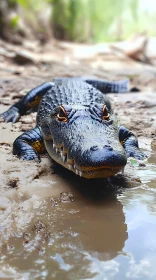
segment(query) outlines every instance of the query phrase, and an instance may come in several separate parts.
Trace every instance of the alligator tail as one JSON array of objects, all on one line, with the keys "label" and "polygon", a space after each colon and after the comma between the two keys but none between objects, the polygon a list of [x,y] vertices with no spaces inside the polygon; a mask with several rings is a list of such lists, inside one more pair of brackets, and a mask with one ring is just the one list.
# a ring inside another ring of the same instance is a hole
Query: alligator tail
[{"label": "alligator tail", "polygon": [[124,80],[123,80],[112,82],[101,80],[89,79],[85,79],[84,81],[91,85],[100,91],[105,94],[110,93],[123,93],[128,92],[128,87],[129,81],[128,79]]},{"label": "alligator tail", "polygon": [[129,81],[127,78],[126,80],[122,80],[114,82],[113,81],[111,88],[110,86],[111,92],[112,93],[123,93],[128,92]]}]

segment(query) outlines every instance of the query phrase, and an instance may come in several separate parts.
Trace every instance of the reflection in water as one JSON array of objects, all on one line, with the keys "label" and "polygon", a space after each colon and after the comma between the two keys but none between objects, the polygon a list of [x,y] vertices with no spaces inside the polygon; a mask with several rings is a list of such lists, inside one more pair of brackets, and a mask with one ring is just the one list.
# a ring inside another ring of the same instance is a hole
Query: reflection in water
[{"label": "reflection in water", "polygon": [[[9,252],[3,247],[3,254],[7,260],[4,260],[13,267],[18,267],[18,270],[27,271],[32,278],[42,274],[42,279],[46,279],[47,275],[51,278],[60,279],[72,279],[93,278],[98,272],[95,266],[104,264],[109,265],[106,261],[113,260],[109,268],[112,272],[118,264],[113,259],[122,251],[128,236],[122,204],[116,199],[116,188],[112,181],[108,180],[93,180],[88,183],[87,179],[81,180],[79,177],[75,183],[75,176],[68,178],[68,173],[63,174],[64,180],[71,185],[75,195],[75,201],[68,203],[62,203],[58,201],[58,207],[53,207],[49,198],[46,198],[41,208],[37,209],[36,216],[32,225],[28,228],[26,233],[21,237],[10,239],[9,244]],[[40,219],[43,223],[38,230],[33,230]]]},{"label": "reflection in water", "polygon": [[[74,240],[74,244],[79,248],[81,247],[82,250],[92,253],[96,253],[96,257],[100,256],[100,259],[105,260],[109,260],[113,258],[121,251],[128,236],[127,233],[127,228],[124,217],[122,204],[113,198],[109,198],[103,205],[85,205],[81,206],[81,210],[77,210],[79,205],[73,205],[77,208],[72,207],[72,213],[69,209],[69,213],[66,213],[66,217],[61,217],[59,223],[63,224],[63,231],[66,232],[70,229],[70,234],[76,237]],[[75,244],[76,239],[77,239],[77,243]]]},{"label": "reflection in water", "polygon": [[117,194],[119,191],[118,187],[120,184],[120,187],[126,186],[126,180],[121,176],[110,179],[101,179],[89,180],[82,178],[78,177],[75,183],[75,175],[71,177],[71,173],[64,171],[60,166],[61,173],[65,180],[69,180],[73,190],[74,187],[78,192],[82,194],[79,200],[74,202],[70,207],[72,207],[72,212],[67,210],[66,215],[61,217],[64,220],[60,220],[64,225],[64,230],[68,230],[70,228],[71,232],[79,234],[77,247],[81,246],[82,250],[89,252],[98,256],[103,260],[109,260],[113,258],[120,252],[121,252],[127,238],[128,238],[127,227],[125,223],[125,217],[123,211],[123,207],[121,203],[117,198]]},{"label": "reflection in water", "polygon": [[[101,205],[90,203],[92,204],[81,203],[81,209],[78,202],[71,205],[66,205],[60,209],[59,221],[56,222],[56,226],[54,226],[52,214],[49,221],[53,229],[52,228],[53,233],[51,239],[51,258],[59,264],[60,270],[68,271],[68,277],[74,273],[80,277],[92,277],[95,275],[90,272],[91,268],[95,262],[101,262],[110,260],[116,257],[123,248],[128,235],[124,217],[122,204],[116,200],[114,196],[107,198]],[[111,271],[113,268],[111,265]]]},{"label": "reflection in water", "polygon": [[[53,203],[49,197],[43,200],[39,208],[36,209],[35,217],[30,226],[30,223],[25,233],[21,231],[21,235],[15,236],[9,240],[3,248],[0,260],[0,270],[2,266],[8,273],[10,270],[13,276],[12,279],[41,279],[61,279],[65,280],[96,279],[136,279],[156,279],[156,270],[154,264],[155,260],[154,253],[156,248],[155,237],[156,222],[155,217],[155,180],[150,179],[150,183],[143,183],[139,180],[134,180],[135,184],[135,188],[127,189],[125,187],[130,185],[131,181],[127,182],[127,178],[119,175],[107,180],[88,180],[71,175],[68,171],[62,170],[54,170],[58,176],[58,184],[62,183],[67,185],[75,195],[75,199],[72,203],[66,192],[63,200],[56,199],[57,204]],[[135,167],[135,171],[138,175],[145,170]],[[7,278],[8,274],[4,273],[0,274],[1,279]],[[155,171],[152,166],[150,170]]]}]

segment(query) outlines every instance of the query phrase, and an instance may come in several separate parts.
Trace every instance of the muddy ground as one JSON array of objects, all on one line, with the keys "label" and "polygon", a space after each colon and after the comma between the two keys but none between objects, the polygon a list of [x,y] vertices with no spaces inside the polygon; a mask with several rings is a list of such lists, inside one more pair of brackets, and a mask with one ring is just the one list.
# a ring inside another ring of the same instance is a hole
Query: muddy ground
[{"label": "muddy ground", "polygon": [[[144,149],[148,156],[156,149],[156,66],[146,65],[128,58],[121,58],[113,56],[97,55],[84,59],[83,52],[81,57],[74,56],[74,46],[64,48],[56,42],[52,47],[39,48],[35,51],[35,43],[32,48],[31,44],[25,49],[31,53],[31,58],[24,55],[19,59],[15,47],[1,42],[1,48],[3,47],[0,58],[0,112],[5,111],[29,90],[45,81],[49,81],[55,77],[66,76],[70,77],[77,76],[95,76],[101,79],[115,80],[129,78],[130,82],[129,87],[137,87],[142,91],[123,94],[110,94],[109,96],[120,124],[125,126],[131,130],[138,136],[140,147]],[[12,144],[15,138],[23,132],[35,126],[36,112],[23,116],[16,124],[6,123],[0,123],[0,215],[0,243],[2,251],[11,251],[9,240],[13,237],[22,236],[24,246],[29,243],[29,230],[35,232],[43,230],[44,234],[34,242],[34,246],[35,250],[42,251],[42,245],[45,241],[49,233],[46,233],[44,221],[40,221],[36,213],[43,207],[44,212],[44,201],[48,201],[49,211],[53,211],[54,207],[65,202],[74,203],[75,197],[83,197],[83,193],[80,180],[76,175],[72,175],[63,169],[58,168],[51,159],[47,155],[43,155],[41,163],[29,162],[24,162],[12,155]],[[130,187],[134,185],[138,185],[140,181],[135,175],[130,163],[128,163],[124,175]],[[16,274],[17,270],[9,272],[11,268],[6,263],[1,272],[1,279],[5,276]],[[91,183],[84,181],[83,186]],[[16,57],[12,54],[16,52]],[[49,60],[48,54],[51,55]],[[38,59],[42,55],[42,59]]]}]

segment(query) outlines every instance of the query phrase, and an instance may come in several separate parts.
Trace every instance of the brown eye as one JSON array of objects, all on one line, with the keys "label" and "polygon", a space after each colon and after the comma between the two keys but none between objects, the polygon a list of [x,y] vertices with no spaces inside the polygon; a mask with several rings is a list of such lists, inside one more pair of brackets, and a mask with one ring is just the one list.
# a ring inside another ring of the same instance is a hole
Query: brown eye
[{"label": "brown eye", "polygon": [[59,113],[57,115],[58,120],[63,122],[67,122],[68,121],[66,111],[64,107],[62,106],[60,106],[59,111]]},{"label": "brown eye", "polygon": [[110,113],[109,115],[108,110],[106,106],[107,105],[104,105],[102,111],[102,119],[108,121],[110,117]]}]

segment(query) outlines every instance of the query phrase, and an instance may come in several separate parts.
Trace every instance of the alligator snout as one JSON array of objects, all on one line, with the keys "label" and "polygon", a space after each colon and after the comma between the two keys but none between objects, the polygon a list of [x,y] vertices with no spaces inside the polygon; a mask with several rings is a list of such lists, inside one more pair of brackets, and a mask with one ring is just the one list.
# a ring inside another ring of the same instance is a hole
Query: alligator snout
[{"label": "alligator snout", "polygon": [[[96,145],[95,145],[91,147],[90,150],[91,151],[96,151],[100,148]],[[105,150],[105,148],[110,151],[114,150],[113,149],[110,145],[104,145],[103,149],[104,148]]]},{"label": "alligator snout", "polygon": [[103,147],[99,147],[95,145],[96,146],[89,147],[91,148],[87,150],[82,153],[83,154],[78,153],[75,159],[75,163],[76,162],[78,166],[92,168],[112,167],[121,167],[121,168],[125,166],[127,162],[127,159],[125,153],[122,149],[118,151],[114,150],[110,145],[104,145]]},{"label": "alligator snout", "polygon": [[110,145],[106,145],[103,147],[110,151],[114,150],[113,149]]}]

